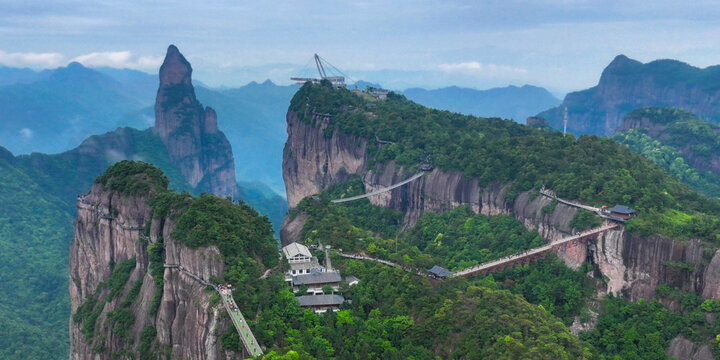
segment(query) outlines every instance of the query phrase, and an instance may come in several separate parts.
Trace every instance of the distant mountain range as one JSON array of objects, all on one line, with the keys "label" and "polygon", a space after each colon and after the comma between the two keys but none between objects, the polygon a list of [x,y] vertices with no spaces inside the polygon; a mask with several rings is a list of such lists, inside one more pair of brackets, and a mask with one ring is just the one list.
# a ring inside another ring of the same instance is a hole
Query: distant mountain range
[{"label": "distant mountain range", "polygon": [[0,87],[0,144],[16,154],[35,152],[56,153],[75,147],[85,138],[91,134],[102,133],[121,126],[148,127],[149,123],[124,123],[119,121],[125,113],[152,104],[153,98],[144,98],[132,87],[126,85],[103,73],[86,68],[78,63],[72,63],[66,67],[34,74],[28,70],[12,71],[6,68],[0,70],[0,84],[7,84]]},{"label": "distant mountain range", "polygon": [[[32,152],[59,153],[77,147],[87,136],[104,133],[120,127],[149,128],[155,123],[153,105],[158,86],[158,76],[132,70],[107,68],[89,69],[78,63],[72,63],[66,67],[38,72],[27,69],[0,67],[0,144],[15,154],[27,154]],[[264,182],[277,193],[284,194],[280,167],[285,136],[285,110],[298,86],[278,86],[268,81],[261,84],[253,82],[241,88],[216,90],[197,86],[196,93],[199,101],[216,109],[220,126],[224,130],[236,153],[254,155],[236,163],[236,174],[240,180]]]},{"label": "distant mountain range", "polygon": [[538,112],[558,105],[561,101],[553,96],[544,88],[528,85],[522,87],[510,86],[485,90],[478,90],[453,86],[434,90],[428,90],[417,88],[406,89],[403,93],[408,99],[426,106],[443,110],[447,110],[464,114],[486,117],[497,117],[514,120],[523,124],[526,118]]},{"label": "distant mountain range", "polygon": [[[158,76],[127,69],[99,68],[89,69],[78,63],[72,63],[66,67],[38,72],[27,69],[0,67],[0,144],[16,154],[25,154],[33,152],[58,153],[75,148],[88,136],[104,133],[120,127],[143,129],[151,127],[154,121],[153,105],[158,86]],[[198,100],[216,110],[219,124],[237,154],[253,154],[235,162],[236,175],[239,181],[258,181],[268,185],[274,192],[284,195],[285,190],[281,174],[282,149],[286,139],[285,111],[299,85],[279,86],[268,80],[262,83],[252,82],[240,88],[210,88],[196,84],[195,89]],[[511,118],[521,122],[528,116],[556,105],[561,102],[543,88],[526,85],[484,90],[450,87],[436,90],[408,89],[404,93],[409,99],[434,108],[475,115]],[[381,87],[380,84],[358,81],[354,86],[363,89],[367,86]]]},{"label": "distant mountain range", "polygon": [[553,128],[562,129],[564,108],[568,108],[568,131],[577,134],[589,134],[611,136],[621,124],[624,117],[635,109],[650,106],[682,108],[696,115],[701,119],[716,122],[720,121],[720,66],[713,66],[701,69],[676,60],[658,60],[645,64],[619,54],[604,70],[597,85],[588,89],[567,94],[561,105],[538,114],[538,116],[546,119]]}]

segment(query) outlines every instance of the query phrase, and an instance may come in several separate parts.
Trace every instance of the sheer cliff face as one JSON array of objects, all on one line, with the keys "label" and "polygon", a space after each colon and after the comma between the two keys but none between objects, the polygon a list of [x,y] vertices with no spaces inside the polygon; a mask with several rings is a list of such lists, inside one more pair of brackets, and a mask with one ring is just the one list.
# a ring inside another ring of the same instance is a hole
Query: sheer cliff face
[{"label": "sheer cliff face", "polygon": [[300,121],[294,112],[287,112],[287,126],[288,140],[285,145],[283,159],[283,178],[285,183],[288,201],[290,208],[294,208],[304,197],[321,192],[326,186],[347,180],[349,176],[359,174],[364,171],[367,158],[366,153],[367,141],[357,136],[349,135],[336,131],[330,139],[325,136],[324,131],[328,124],[329,118],[320,117],[315,119],[320,126],[314,128]]},{"label": "sheer cliff face", "polygon": [[[99,185],[94,185],[90,193],[77,203],[78,214],[69,258],[71,307],[75,315],[83,305],[88,313],[95,313],[98,318],[81,321],[70,320],[71,359],[113,359],[119,354],[128,358],[139,358],[143,341],[157,354],[167,354],[171,358],[196,359],[217,359],[232,356],[221,348],[219,335],[227,330],[230,324],[221,307],[210,305],[211,292],[206,291],[204,286],[185,274],[174,269],[159,268],[162,287],[156,286],[160,279],[154,279],[150,271],[151,262],[147,247],[164,239],[164,263],[182,265],[187,270],[205,279],[222,275],[224,268],[222,257],[216,247],[191,249],[174,241],[171,235],[175,225],[171,219],[152,219],[152,210],[147,203],[148,195],[132,197],[105,190]],[[134,258],[136,264],[125,282],[120,284],[119,294],[113,298],[109,295],[111,273],[123,262]],[[153,327],[157,334],[150,337],[141,336],[142,331]],[[160,297],[158,310],[151,314],[156,295]],[[94,326],[94,331],[88,336],[88,326]],[[88,307],[88,303],[94,301],[96,305]],[[132,295],[134,287],[137,295]]]},{"label": "sheer cliff face", "polygon": [[[631,236],[620,229],[604,233],[588,245],[576,244],[561,251],[558,255],[569,267],[578,269],[585,260],[593,262],[607,282],[607,292],[621,293],[633,300],[653,298],[656,286],[664,283],[701,294],[707,298],[720,298],[720,251],[710,258],[696,240],[686,243],[671,239]],[[422,177],[406,185],[369,198],[374,205],[403,211],[405,226],[413,226],[424,212],[441,212],[463,204],[468,205],[476,212],[488,215],[511,214],[529,229],[538,231],[542,236],[551,241],[570,235],[573,231],[569,225],[578,209],[559,203],[551,214],[546,214],[541,209],[552,202],[549,198],[530,192],[520,193],[511,204],[503,201],[510,184],[495,184],[480,186],[475,178],[467,179],[460,172],[444,171],[436,168]],[[324,135],[323,126],[316,128],[300,121],[291,110],[287,116],[288,134],[283,163],[283,172],[290,207],[295,207],[302,198],[316,193],[353,175],[361,177],[367,192],[387,187],[414,175],[392,162],[376,165],[375,169],[367,170],[368,157],[366,151],[368,140],[345,134],[336,129],[330,138]],[[281,233],[282,245],[298,240],[307,217],[303,215],[285,219]],[[690,271],[674,265],[681,263],[692,264],[694,270]]]},{"label": "sheer cliff face", "polygon": [[563,113],[566,106],[569,110],[568,131],[578,134],[591,134],[603,136],[611,136],[621,124],[624,116],[637,108],[651,106],[665,106],[682,108],[704,118],[718,119],[720,91],[712,85],[717,83],[718,73],[718,66],[700,69],[675,60],[659,60],[644,64],[620,54],[603,71],[597,86],[582,91],[569,93],[560,106],[538,114],[538,116],[547,119],[553,128],[562,129],[563,123]]},{"label": "sheer cliff face", "polygon": [[231,146],[223,133],[219,131],[217,115],[212,108],[204,108],[196,98],[191,78],[192,70],[190,64],[173,44],[168,49],[166,56],[159,73],[160,82],[155,105],[155,130],[166,146],[171,160],[179,169],[189,184],[204,191],[222,196],[237,196],[238,192],[235,177],[234,161]]}]

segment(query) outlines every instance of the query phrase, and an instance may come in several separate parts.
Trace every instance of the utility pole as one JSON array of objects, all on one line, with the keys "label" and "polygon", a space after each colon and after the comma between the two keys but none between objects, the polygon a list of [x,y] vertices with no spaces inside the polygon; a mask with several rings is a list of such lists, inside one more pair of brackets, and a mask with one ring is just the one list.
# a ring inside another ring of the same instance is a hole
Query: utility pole
[{"label": "utility pole", "polygon": [[564,125],[563,132],[563,136],[567,135],[566,134],[568,119],[568,110],[567,105],[564,109],[564,121],[563,119]]}]

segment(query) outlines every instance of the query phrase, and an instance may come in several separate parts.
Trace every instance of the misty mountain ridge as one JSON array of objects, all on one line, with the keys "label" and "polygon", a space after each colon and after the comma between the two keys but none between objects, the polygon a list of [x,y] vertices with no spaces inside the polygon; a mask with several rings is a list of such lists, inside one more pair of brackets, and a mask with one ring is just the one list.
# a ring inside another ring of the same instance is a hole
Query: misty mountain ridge
[{"label": "misty mountain ridge", "polygon": [[[124,113],[152,104],[152,98],[143,100],[136,91],[107,75],[85,67],[78,63],[72,63],[67,66],[50,71],[35,73],[37,77],[34,82],[31,70],[20,72],[0,71],[0,84],[14,83],[0,87],[0,120],[3,125],[0,129],[0,143],[14,153],[21,154],[33,152],[58,153],[75,147],[87,136],[108,131],[123,125],[137,126],[137,123],[123,124],[119,121]],[[8,74],[15,74],[11,77],[1,77]]]},{"label": "misty mountain ridge", "polygon": [[479,90],[454,86],[431,90],[416,88],[407,89],[403,93],[409,99],[420,104],[438,109],[447,110],[464,114],[488,117],[497,117],[509,119],[524,123],[525,119],[543,109],[555,106],[561,102],[544,88],[530,85],[517,86],[511,85],[506,87],[483,90]]},{"label": "misty mountain ridge", "polygon": [[704,68],[699,68],[680,61],[665,59],[644,63],[631,59],[624,55],[617,55],[603,71],[597,85],[588,89],[567,94],[561,105],[537,114],[546,119],[553,128],[562,130],[564,109],[568,107],[568,131],[577,134],[587,134],[610,136],[621,126],[624,117],[635,109],[649,106],[682,108],[697,115],[699,118],[713,122],[720,122],[720,66],[716,65]]}]

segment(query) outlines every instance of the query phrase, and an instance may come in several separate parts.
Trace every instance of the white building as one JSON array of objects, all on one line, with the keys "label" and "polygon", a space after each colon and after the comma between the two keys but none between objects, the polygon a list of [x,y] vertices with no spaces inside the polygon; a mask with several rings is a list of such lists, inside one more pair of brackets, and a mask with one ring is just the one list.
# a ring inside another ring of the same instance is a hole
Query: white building
[{"label": "white building", "polygon": [[311,262],[312,256],[307,246],[294,242],[282,248],[282,250],[285,256],[289,263],[302,263]]},{"label": "white building", "polygon": [[285,276],[285,280],[289,282],[291,281],[293,276],[321,272],[327,272],[326,268],[321,266],[317,258],[313,256],[305,245],[297,243],[292,243],[282,248],[283,253],[288,261],[290,267]]}]

